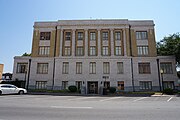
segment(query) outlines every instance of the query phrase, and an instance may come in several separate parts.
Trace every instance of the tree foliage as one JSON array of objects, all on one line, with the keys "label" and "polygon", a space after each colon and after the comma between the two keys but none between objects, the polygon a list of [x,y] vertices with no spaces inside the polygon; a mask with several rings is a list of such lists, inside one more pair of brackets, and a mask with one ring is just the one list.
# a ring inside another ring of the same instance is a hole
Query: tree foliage
[{"label": "tree foliage", "polygon": [[31,56],[31,53],[29,54],[25,52],[22,56]]},{"label": "tree foliage", "polygon": [[159,42],[157,42],[157,54],[160,55],[175,55],[176,59],[177,62],[180,63],[180,34],[178,33],[174,33],[174,34],[167,36],[169,37],[165,37]]}]

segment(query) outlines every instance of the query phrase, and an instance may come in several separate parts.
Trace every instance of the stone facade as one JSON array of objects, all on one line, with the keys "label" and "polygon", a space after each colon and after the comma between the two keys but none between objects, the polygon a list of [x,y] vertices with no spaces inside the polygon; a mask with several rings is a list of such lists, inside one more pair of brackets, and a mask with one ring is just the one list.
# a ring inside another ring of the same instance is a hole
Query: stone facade
[{"label": "stone facade", "polygon": [[[162,89],[162,82],[165,82],[165,87],[170,87],[174,89],[178,88],[177,78],[175,68],[175,58],[171,56],[167,56],[161,57],[157,56],[154,29],[154,24],[152,20],[148,20],[138,21],[123,19],[113,20],[61,20],[54,22],[35,22],[32,47],[32,57],[15,57],[14,62],[13,79],[19,79],[29,81],[25,83],[32,89],[64,89],[71,85],[75,85],[86,93],[89,94],[102,94],[102,88],[116,87],[119,91],[158,91]],[[164,69],[164,73],[160,74],[160,69]],[[26,79],[24,74],[27,74]]]}]

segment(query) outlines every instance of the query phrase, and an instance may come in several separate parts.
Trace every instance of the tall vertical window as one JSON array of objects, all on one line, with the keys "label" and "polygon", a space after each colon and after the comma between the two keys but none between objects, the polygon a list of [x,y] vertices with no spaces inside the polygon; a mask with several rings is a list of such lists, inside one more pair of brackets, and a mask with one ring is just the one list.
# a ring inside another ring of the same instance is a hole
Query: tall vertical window
[{"label": "tall vertical window", "polygon": [[141,81],[139,82],[140,86],[140,89],[143,90],[151,90],[152,88],[152,82],[150,81]]},{"label": "tall vertical window", "polygon": [[137,47],[138,51],[138,55],[148,55],[149,54],[148,47],[149,46],[139,46]]},{"label": "tall vertical window", "polygon": [[90,32],[90,41],[95,41],[96,39],[96,33],[94,32]]},{"label": "tall vertical window", "polygon": [[83,40],[83,32],[78,32],[78,40]]},{"label": "tall vertical window", "polygon": [[71,32],[65,32],[65,40],[71,40]]},{"label": "tall vertical window", "polygon": [[48,74],[48,63],[37,63],[37,74]]},{"label": "tall vertical window", "polygon": [[68,74],[69,72],[69,62],[63,62],[63,66],[62,73],[64,74]]},{"label": "tall vertical window", "polygon": [[51,32],[40,32],[40,40],[50,40],[51,34]]},{"label": "tall vertical window", "polygon": [[102,32],[102,39],[103,41],[107,41],[108,39],[108,32]]},{"label": "tall vertical window", "polygon": [[68,89],[68,81],[62,81],[62,89]]},{"label": "tall vertical window", "polygon": [[47,87],[47,81],[36,81],[36,89],[46,89]]},{"label": "tall vertical window", "polygon": [[82,74],[82,62],[77,62],[76,65],[76,74]]},{"label": "tall vertical window", "polygon": [[117,74],[123,74],[123,62],[117,62]]},{"label": "tall vertical window", "polygon": [[89,68],[90,72],[89,70],[90,74],[96,74],[96,63],[94,62],[90,62]]},{"label": "tall vertical window", "polygon": [[83,56],[84,54],[84,48],[82,46],[78,46],[76,49],[76,56]]},{"label": "tall vertical window", "polygon": [[148,38],[147,35],[147,31],[137,31],[136,34],[136,39],[139,40],[143,40]]},{"label": "tall vertical window", "polygon": [[82,87],[82,81],[76,81],[76,86],[79,91]]},{"label": "tall vertical window", "polygon": [[115,55],[118,55],[116,56],[121,55],[121,46],[116,46],[115,49]]},{"label": "tall vertical window", "polygon": [[39,55],[49,55],[50,47],[48,46],[40,46],[39,49]]},{"label": "tall vertical window", "polygon": [[90,46],[90,50],[89,55],[91,56],[95,56],[96,54],[96,46]]},{"label": "tall vertical window", "polygon": [[105,74],[109,74],[110,72],[110,66],[109,62],[103,62],[103,73]]},{"label": "tall vertical window", "polygon": [[163,74],[172,74],[173,72],[172,67],[172,63],[170,62],[166,62],[168,63],[160,63],[160,67],[163,71]]},{"label": "tall vertical window", "polygon": [[15,72],[20,73],[26,73],[27,71],[27,67],[28,63],[17,63],[17,71]]},{"label": "tall vertical window", "polygon": [[121,39],[121,33],[119,32],[115,32],[115,39],[116,41],[120,41]]},{"label": "tall vertical window", "polygon": [[64,49],[64,55],[66,56],[70,56],[71,55],[71,51],[70,46],[65,46]]},{"label": "tall vertical window", "polygon": [[103,51],[102,49],[102,55],[105,56],[109,55],[109,51],[108,46],[104,46],[102,47]]},{"label": "tall vertical window", "polygon": [[140,74],[150,74],[151,72],[150,67],[150,63],[138,63],[139,73]]}]

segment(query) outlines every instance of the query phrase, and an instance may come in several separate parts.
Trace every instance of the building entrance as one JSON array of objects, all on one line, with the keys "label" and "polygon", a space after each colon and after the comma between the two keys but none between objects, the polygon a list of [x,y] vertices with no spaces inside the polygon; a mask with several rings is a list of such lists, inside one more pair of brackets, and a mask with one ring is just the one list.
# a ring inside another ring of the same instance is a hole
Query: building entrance
[{"label": "building entrance", "polygon": [[96,81],[92,81],[94,82],[88,82],[88,94],[98,94],[98,82]]}]

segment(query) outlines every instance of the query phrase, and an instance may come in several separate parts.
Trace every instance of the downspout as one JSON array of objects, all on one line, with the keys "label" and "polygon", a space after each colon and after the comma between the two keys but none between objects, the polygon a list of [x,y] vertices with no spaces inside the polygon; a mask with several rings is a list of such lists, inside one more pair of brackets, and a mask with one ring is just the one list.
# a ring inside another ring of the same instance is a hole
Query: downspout
[{"label": "downspout", "polygon": [[159,59],[157,59],[157,63],[158,71],[159,85],[160,91],[162,91],[161,86],[161,85],[160,72],[159,63]]},{"label": "downspout", "polygon": [[27,83],[26,88],[28,91],[29,85],[30,74],[31,66],[31,57],[29,60],[28,72]]},{"label": "downspout", "polygon": [[130,49],[131,63],[131,69],[132,77],[132,81],[133,93],[135,91],[134,84],[134,79],[133,66],[133,61],[132,56],[133,58],[132,53],[132,48],[131,35],[131,25],[129,25],[129,39],[130,45]]},{"label": "downspout", "polygon": [[55,62],[56,52],[56,48],[57,34],[57,25],[55,28],[55,35],[54,48],[54,53],[53,58],[54,56],[53,61],[53,77],[52,86],[52,90],[54,90],[55,76]]}]

